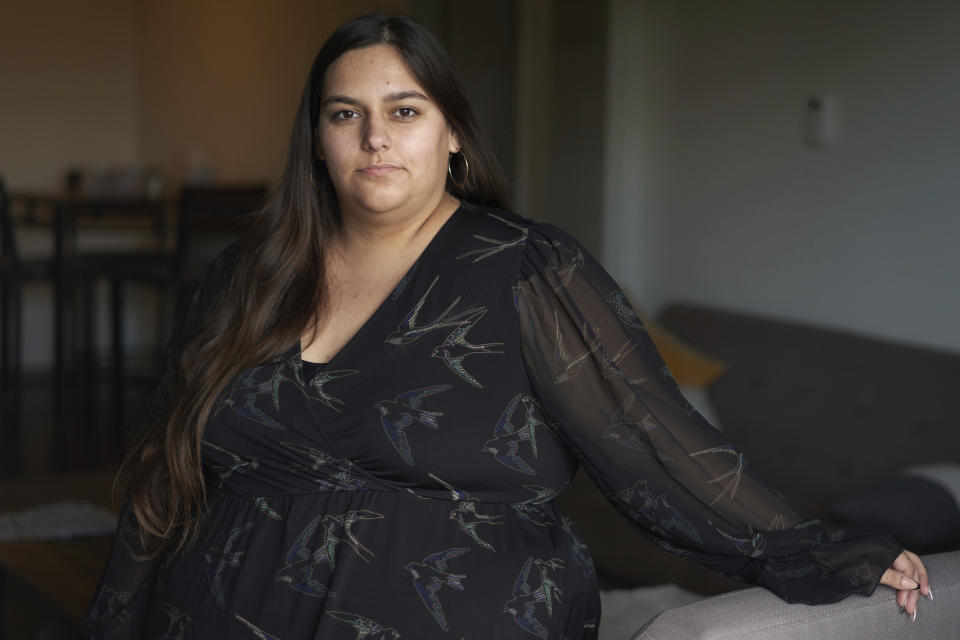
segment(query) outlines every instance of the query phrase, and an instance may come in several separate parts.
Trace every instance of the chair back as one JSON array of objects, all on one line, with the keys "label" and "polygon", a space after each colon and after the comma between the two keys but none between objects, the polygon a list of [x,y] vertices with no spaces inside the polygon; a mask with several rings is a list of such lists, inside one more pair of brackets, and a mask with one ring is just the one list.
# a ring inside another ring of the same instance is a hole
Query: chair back
[{"label": "chair back", "polygon": [[9,193],[7,192],[4,180],[0,175],[0,262],[4,271],[14,268],[19,263],[19,258],[12,217]]},{"label": "chair back", "polygon": [[214,257],[226,246],[239,238],[251,215],[264,205],[268,192],[267,186],[263,184],[216,186],[184,186],[181,192],[179,206],[179,224],[177,253],[178,275],[178,288],[181,296],[193,289]]}]

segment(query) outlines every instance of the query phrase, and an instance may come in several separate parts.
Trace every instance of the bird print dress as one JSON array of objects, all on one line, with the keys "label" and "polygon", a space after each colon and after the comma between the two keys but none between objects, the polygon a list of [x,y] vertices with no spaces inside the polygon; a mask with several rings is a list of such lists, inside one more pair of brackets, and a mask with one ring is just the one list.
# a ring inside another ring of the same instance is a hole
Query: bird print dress
[{"label": "bird print dress", "polygon": [[[623,516],[664,549],[765,587],[791,602],[832,602],[855,592],[869,595],[902,546],[886,535],[829,533],[816,521],[806,520],[755,475],[746,457],[686,402],[622,291],[581,244],[553,225],[536,223],[507,212],[463,203],[444,225],[384,302],[334,358],[323,366],[302,361],[298,343],[273,360],[239,373],[222,394],[203,434],[203,464],[214,477],[198,538],[177,556],[137,561],[136,524],[123,512],[114,548],[85,624],[89,638],[205,639],[210,638],[365,640],[388,638],[559,640],[596,637],[601,620],[596,575],[589,552],[554,500],[581,464]],[[237,249],[229,248],[216,259],[169,343],[174,359],[230,277]]]}]

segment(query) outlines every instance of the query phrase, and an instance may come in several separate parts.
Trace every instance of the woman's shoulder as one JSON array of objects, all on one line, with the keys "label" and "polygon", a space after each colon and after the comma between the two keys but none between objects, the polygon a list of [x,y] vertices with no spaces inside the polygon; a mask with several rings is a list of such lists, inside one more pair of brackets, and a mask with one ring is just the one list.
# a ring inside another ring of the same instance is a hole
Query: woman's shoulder
[{"label": "woman's shoulder", "polygon": [[590,258],[586,248],[570,234],[552,223],[535,221],[507,210],[494,207],[465,203],[457,215],[462,217],[458,225],[461,229],[457,239],[457,261],[468,261],[474,264],[482,262],[494,268],[507,262],[511,265],[507,270],[515,281],[557,271],[568,274],[577,270]]},{"label": "woman's shoulder", "polygon": [[463,202],[459,214],[464,222],[463,227],[469,234],[482,235],[499,243],[508,242],[522,248],[536,250],[536,244],[555,246],[559,244],[568,245],[581,245],[576,239],[560,227],[552,223],[533,220],[515,212],[495,207]]}]

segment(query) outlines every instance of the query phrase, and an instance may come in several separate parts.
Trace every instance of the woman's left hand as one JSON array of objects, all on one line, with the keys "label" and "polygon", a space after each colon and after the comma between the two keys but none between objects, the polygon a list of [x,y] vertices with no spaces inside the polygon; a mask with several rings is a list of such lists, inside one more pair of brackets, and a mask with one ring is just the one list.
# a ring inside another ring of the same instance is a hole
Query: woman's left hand
[{"label": "woman's left hand", "polygon": [[896,598],[898,605],[906,610],[907,614],[911,616],[912,620],[916,621],[918,599],[921,594],[932,600],[933,598],[926,569],[918,556],[905,549],[894,561],[891,568],[886,569],[879,583],[895,589],[899,591]]}]

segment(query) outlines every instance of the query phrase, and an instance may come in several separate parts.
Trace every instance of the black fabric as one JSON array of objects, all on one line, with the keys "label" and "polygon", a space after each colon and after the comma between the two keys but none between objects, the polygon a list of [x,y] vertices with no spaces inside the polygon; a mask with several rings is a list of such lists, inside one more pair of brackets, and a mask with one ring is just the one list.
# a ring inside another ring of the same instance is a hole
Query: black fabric
[{"label": "black fabric", "polygon": [[305,361],[302,361],[303,373],[304,380],[312,380],[323,371],[327,364],[328,363],[321,363]]},{"label": "black fabric", "polygon": [[[126,518],[87,624],[91,638],[359,638],[596,638],[600,613],[595,570],[588,551],[554,500],[581,463],[626,518],[666,549],[763,585],[792,601],[828,603],[853,592],[870,593],[901,547],[893,538],[863,534],[829,537],[817,522],[805,520],[755,476],[747,460],[686,403],[621,291],[579,243],[558,229],[505,213],[464,204],[448,221],[382,305],[320,373],[306,376],[297,343],[277,361],[242,372],[226,389],[204,434],[204,464],[222,480],[211,495],[199,538],[188,550],[164,562],[138,563],[130,557],[131,522]],[[230,276],[229,259],[210,272],[191,317],[196,318]]]},{"label": "black fabric", "polygon": [[960,509],[952,493],[937,483],[924,478],[905,476],[897,476],[884,479],[838,500],[830,506],[831,514],[852,526],[887,532],[894,536],[910,549],[920,553],[933,553],[956,549],[960,543]]}]

